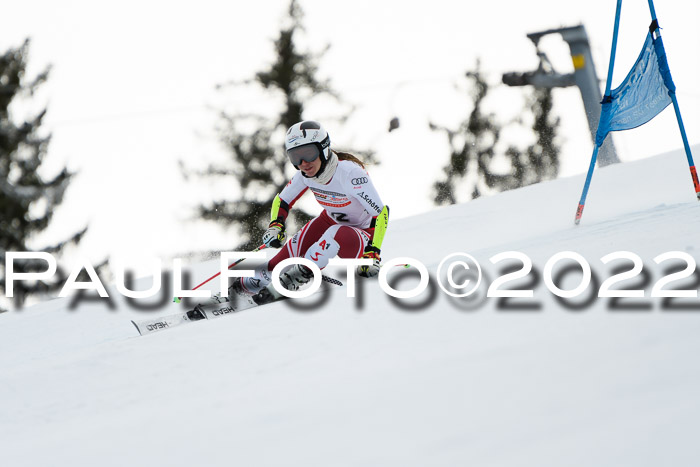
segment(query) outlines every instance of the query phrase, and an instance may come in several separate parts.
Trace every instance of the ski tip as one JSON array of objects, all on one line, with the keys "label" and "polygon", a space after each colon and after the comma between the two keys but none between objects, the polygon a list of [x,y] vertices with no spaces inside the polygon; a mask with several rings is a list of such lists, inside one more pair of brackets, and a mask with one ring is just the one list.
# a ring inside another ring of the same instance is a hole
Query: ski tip
[{"label": "ski tip", "polygon": [[139,335],[142,335],[140,328],[138,326],[135,321],[131,320],[132,323],[139,333]]}]

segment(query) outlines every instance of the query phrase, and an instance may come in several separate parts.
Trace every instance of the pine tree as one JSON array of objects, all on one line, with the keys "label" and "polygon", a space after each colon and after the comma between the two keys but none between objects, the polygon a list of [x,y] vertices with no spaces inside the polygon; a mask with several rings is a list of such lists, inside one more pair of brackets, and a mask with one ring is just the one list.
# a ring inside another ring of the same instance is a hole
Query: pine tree
[{"label": "pine tree", "polygon": [[[237,180],[241,195],[235,200],[218,200],[200,207],[199,214],[204,219],[238,227],[242,240],[235,249],[250,250],[258,246],[262,234],[269,224],[270,207],[275,195],[281,191],[289,180],[289,163],[283,151],[284,132],[292,125],[304,119],[305,103],[318,95],[329,95],[337,99],[337,95],[326,80],[319,80],[317,63],[326,50],[316,53],[298,50],[296,37],[303,29],[303,12],[295,0],[289,3],[285,24],[274,42],[275,60],[265,69],[257,73],[252,81],[237,86],[255,86],[281,102],[283,107],[278,117],[272,120],[260,115],[221,114],[224,124],[221,132],[222,140],[233,156],[228,167],[211,167],[201,175],[206,177],[222,176]],[[290,216],[288,230],[302,225],[312,217],[296,206]],[[365,157],[372,155],[365,153]]]},{"label": "pine tree", "polygon": [[466,178],[469,182],[465,191],[471,190],[471,199],[478,198],[485,190],[502,191],[513,189],[551,179],[556,178],[559,168],[559,147],[556,142],[559,119],[552,117],[552,89],[535,88],[525,111],[533,113],[533,124],[532,128],[536,141],[524,150],[512,145],[506,150],[504,159],[510,163],[510,169],[497,171],[494,167],[497,153],[496,146],[499,141],[502,128],[493,114],[485,115],[481,109],[490,89],[480,70],[480,65],[478,61],[475,71],[465,73],[473,82],[472,94],[473,108],[468,118],[455,131],[431,124],[431,129],[446,132],[451,150],[450,159],[444,170],[445,178],[434,183],[434,201],[436,205],[457,203],[456,185],[458,181]]},{"label": "pine tree", "polygon": [[556,142],[557,130],[561,119],[552,117],[553,98],[551,88],[534,88],[533,94],[530,99],[534,120],[532,128],[537,140],[523,152],[513,147],[508,148],[507,154],[513,168],[513,183],[503,189],[516,188],[556,178],[559,171],[559,156],[560,148]]},{"label": "pine tree", "polygon": [[[72,175],[65,168],[52,178],[45,180],[39,173],[48,150],[50,135],[42,134],[41,127],[46,108],[25,121],[16,122],[12,110],[13,104],[25,97],[31,97],[48,78],[49,66],[31,81],[26,77],[30,42],[28,38],[20,47],[10,49],[0,56],[0,250],[3,272],[0,287],[4,289],[4,275],[5,253],[9,251],[34,251],[30,247],[32,236],[46,229],[51,221],[54,210],[61,202]],[[52,286],[46,282],[30,286],[17,282],[14,287],[15,302],[20,305],[28,293],[35,291],[48,291]],[[78,242],[86,230],[82,230],[67,240],[42,248],[42,252],[59,253],[68,242]],[[46,263],[19,262],[13,266],[16,272],[30,272],[37,269],[45,271]]]},{"label": "pine tree", "polygon": [[447,136],[451,151],[449,161],[443,170],[445,177],[434,184],[434,201],[437,205],[457,203],[456,183],[471,173],[475,175],[471,181],[471,199],[479,197],[485,188],[494,186],[499,183],[503,183],[502,176],[492,173],[490,169],[491,162],[495,155],[495,147],[499,140],[501,129],[493,114],[484,114],[482,110],[483,101],[488,96],[489,86],[482,74],[480,68],[480,62],[477,61],[476,69],[466,73],[467,78],[473,82],[471,94],[474,104],[468,118],[460,124],[456,131],[430,123],[431,129],[444,132]]}]

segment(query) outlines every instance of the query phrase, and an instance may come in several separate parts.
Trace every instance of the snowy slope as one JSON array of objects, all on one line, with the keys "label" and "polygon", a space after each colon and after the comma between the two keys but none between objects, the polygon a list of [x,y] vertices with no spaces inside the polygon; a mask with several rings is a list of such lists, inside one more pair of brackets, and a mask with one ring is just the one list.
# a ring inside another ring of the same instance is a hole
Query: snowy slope
[{"label": "snowy slope", "polygon": [[[644,298],[639,305],[651,309],[613,310],[608,299],[594,299],[583,310],[571,310],[554,299],[538,277],[533,298],[514,303],[536,305],[535,309],[504,309],[496,298],[452,299],[439,290],[414,311],[396,307],[375,282],[364,283],[361,306],[337,289],[323,307],[307,312],[292,311],[284,302],[212,321],[202,322],[139,338],[129,319],[175,311],[175,303],[151,312],[132,310],[117,296],[112,310],[94,301],[69,311],[69,299],[52,300],[25,310],[0,315],[0,458],[5,466],[71,465],[76,466],[170,465],[441,466],[620,466],[697,465],[700,421],[700,299],[682,299],[696,309],[664,310],[660,299]],[[611,276],[611,265],[603,266],[600,257],[622,249],[639,254],[652,278],[644,287],[647,298],[654,282],[666,272],[652,260],[664,251],[684,251],[699,260],[700,204],[695,200],[684,155],[679,152],[596,171],[581,226],[572,223],[583,180],[582,176],[554,181],[391,223],[383,252],[384,259],[408,255],[425,264],[433,277],[442,258],[460,251],[476,257],[492,280],[501,270],[489,265],[490,256],[513,249],[529,255],[540,274],[548,258],[566,249],[582,254],[601,280]],[[217,267],[214,262],[195,268],[201,278]],[[409,278],[401,286],[410,287],[418,281]],[[527,289],[527,279],[512,284]],[[697,289],[697,282],[677,283]]]}]

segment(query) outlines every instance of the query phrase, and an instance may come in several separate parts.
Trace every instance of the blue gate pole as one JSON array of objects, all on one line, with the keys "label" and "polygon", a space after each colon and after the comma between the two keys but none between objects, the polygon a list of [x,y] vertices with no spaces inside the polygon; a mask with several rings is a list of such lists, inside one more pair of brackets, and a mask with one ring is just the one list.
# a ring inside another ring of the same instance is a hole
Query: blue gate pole
[{"label": "blue gate pole", "polygon": [[[700,200],[700,183],[687,137],[680,110],[676,95],[675,88],[673,89],[669,89],[669,95],[672,101],[686,155],[697,199]],[[656,30],[651,32],[655,35],[655,39],[659,39],[661,35],[655,10],[653,3],[653,0],[648,0],[648,2],[652,19],[652,25],[656,22]],[[667,69],[670,76],[670,68]]]},{"label": "blue gate pole", "polygon": [[[605,92],[603,100],[604,102],[611,97],[611,87],[619,28],[622,0],[617,0],[616,13],[610,59]],[[596,136],[596,141],[589,168],[580,200],[577,209],[575,219],[575,224],[578,225],[581,219],[596,162],[600,146],[598,145]],[[600,128],[600,122],[604,121],[602,120],[602,111],[598,129]],[[602,145],[604,140],[599,143]]]}]

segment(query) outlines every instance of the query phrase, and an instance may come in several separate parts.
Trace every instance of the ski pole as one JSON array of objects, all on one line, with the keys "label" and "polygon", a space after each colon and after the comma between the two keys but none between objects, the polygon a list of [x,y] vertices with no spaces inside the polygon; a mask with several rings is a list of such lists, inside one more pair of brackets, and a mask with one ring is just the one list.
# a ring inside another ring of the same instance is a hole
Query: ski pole
[{"label": "ski pole", "polygon": [[[221,274],[221,270],[193,288],[192,290],[196,290]],[[240,258],[228,266],[228,270],[235,266],[241,263],[245,258]],[[251,252],[255,253],[267,247],[263,244],[258,247]],[[182,297],[175,297],[173,301],[176,303],[180,303]]]}]

